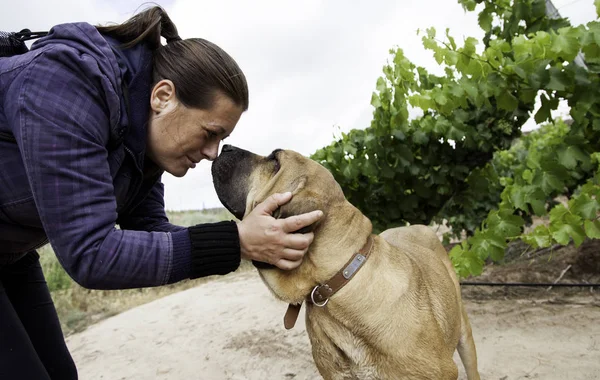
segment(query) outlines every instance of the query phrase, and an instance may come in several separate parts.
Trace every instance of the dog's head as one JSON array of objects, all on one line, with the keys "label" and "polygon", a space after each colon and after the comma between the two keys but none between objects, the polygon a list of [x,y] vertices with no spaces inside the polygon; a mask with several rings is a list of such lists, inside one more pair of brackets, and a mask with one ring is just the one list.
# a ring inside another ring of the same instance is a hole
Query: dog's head
[{"label": "dog's head", "polygon": [[[345,248],[343,243],[348,241],[348,235],[368,236],[371,231],[371,222],[347,201],[339,185],[329,171],[319,164],[293,151],[277,149],[268,156],[262,156],[228,145],[224,145],[220,156],[213,162],[212,169],[214,185],[220,201],[232,214],[241,219],[257,205],[275,193],[293,192],[292,200],[279,208],[273,215],[277,218],[283,218],[321,209],[325,215],[319,221],[299,232],[315,232],[315,238],[300,267],[291,271],[282,271],[273,266],[257,265],[261,275],[276,296],[288,302],[298,302],[298,288],[310,287],[315,280],[336,272],[339,260],[335,257],[335,253]],[[364,238],[358,242],[364,244]]]},{"label": "dog's head", "polygon": [[283,218],[319,209],[325,212],[329,204],[346,201],[340,187],[329,172],[319,164],[295,152],[278,149],[274,151],[268,156],[264,157],[229,145],[225,145],[220,156],[213,163],[212,170],[214,185],[220,200],[233,215],[241,219],[257,205],[274,193],[292,192],[294,196],[291,201],[284,205],[275,212],[275,217]]}]

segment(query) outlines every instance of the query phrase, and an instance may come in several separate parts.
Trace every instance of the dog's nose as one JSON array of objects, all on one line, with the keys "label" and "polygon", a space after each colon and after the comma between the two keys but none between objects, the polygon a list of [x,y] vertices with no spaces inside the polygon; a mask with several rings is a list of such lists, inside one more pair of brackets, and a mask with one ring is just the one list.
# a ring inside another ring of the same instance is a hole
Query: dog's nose
[{"label": "dog's nose", "polygon": [[226,144],[222,146],[222,152],[230,152],[234,150],[234,147],[232,145]]}]

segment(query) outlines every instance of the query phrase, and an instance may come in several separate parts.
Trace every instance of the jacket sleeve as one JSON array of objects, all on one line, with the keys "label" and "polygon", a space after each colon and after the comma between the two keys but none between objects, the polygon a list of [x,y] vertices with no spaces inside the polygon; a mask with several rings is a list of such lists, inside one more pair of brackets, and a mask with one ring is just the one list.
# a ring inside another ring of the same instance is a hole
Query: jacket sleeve
[{"label": "jacket sleeve", "polygon": [[195,225],[188,228],[177,226],[169,223],[164,206],[164,186],[159,179],[149,193],[131,213],[119,219],[118,222],[122,228],[135,230],[173,232],[174,240],[181,231],[188,233],[191,241],[191,256],[184,256],[174,255],[174,262],[168,283],[173,283],[185,278],[195,278],[218,274],[226,274],[238,268],[241,260],[239,241],[239,236],[236,223],[232,221],[225,221]]},{"label": "jacket sleeve", "polygon": [[[110,121],[107,99],[116,96],[106,74],[99,70],[95,59],[74,49],[52,47],[33,59],[11,84],[5,103],[8,122],[17,140],[42,225],[61,264],[74,280],[87,288],[110,289],[155,286],[189,277],[191,242],[188,231],[158,232],[116,230],[116,202],[108,162],[107,145]],[[177,271],[179,279],[171,275]]]},{"label": "jacket sleeve", "polygon": [[118,223],[124,229],[146,231],[151,231],[174,232],[183,230],[185,227],[174,225],[170,223],[165,211],[164,194],[164,185],[159,179],[149,193],[131,213],[119,218]]}]

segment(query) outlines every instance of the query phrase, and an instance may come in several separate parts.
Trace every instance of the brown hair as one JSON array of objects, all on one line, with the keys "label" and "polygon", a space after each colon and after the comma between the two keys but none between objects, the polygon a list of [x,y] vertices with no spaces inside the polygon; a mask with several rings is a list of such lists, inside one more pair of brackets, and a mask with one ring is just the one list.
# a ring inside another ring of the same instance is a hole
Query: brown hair
[{"label": "brown hair", "polygon": [[[128,48],[143,42],[153,51],[153,79],[155,83],[163,79],[168,79],[174,83],[178,100],[186,106],[203,109],[211,109],[218,91],[227,96],[236,104],[247,111],[249,103],[247,82],[243,73],[233,58],[215,44],[200,38],[193,38],[182,40],[179,36],[176,27],[162,7],[154,6],[133,16],[128,20],[121,24],[107,26],[96,26],[99,32],[110,36],[123,43],[122,48]],[[167,45],[162,45],[161,36],[166,39]]]}]

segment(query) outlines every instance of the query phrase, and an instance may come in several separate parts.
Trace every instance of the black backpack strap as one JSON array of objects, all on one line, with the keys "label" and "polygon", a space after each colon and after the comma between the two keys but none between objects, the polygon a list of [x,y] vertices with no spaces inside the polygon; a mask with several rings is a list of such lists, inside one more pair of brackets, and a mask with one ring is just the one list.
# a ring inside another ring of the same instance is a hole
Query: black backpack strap
[{"label": "black backpack strap", "polygon": [[28,29],[24,29],[17,33],[0,32],[0,57],[8,57],[25,53],[29,50],[24,41],[35,39],[46,36],[49,32],[32,32]]},{"label": "black backpack strap", "polygon": [[19,39],[22,42],[47,36],[48,32],[47,31],[41,32],[32,32],[28,29],[24,29],[17,33],[14,33],[15,38]]}]

